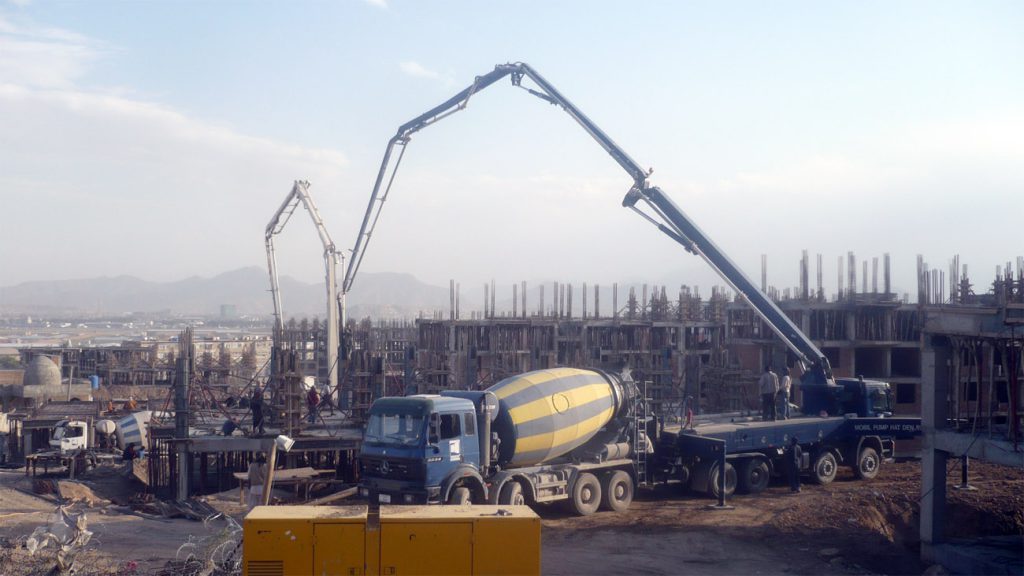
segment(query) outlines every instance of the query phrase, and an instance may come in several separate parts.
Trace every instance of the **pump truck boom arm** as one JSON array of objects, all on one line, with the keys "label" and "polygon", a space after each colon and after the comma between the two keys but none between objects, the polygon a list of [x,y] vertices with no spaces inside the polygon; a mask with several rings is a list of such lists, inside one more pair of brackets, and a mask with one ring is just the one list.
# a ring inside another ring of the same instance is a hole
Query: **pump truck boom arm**
[{"label": "pump truck boom arm", "polygon": [[[521,62],[495,66],[495,70],[476,78],[472,84],[448,100],[399,127],[397,133],[389,141],[385,153],[342,286],[343,295],[350,289],[404,153],[412,134],[466,107],[470,98],[477,92],[493,84],[505,76],[510,76],[513,85],[561,108],[575,120],[633,179],[633,184],[623,200],[623,205],[635,211],[689,251],[700,256],[734,289],[742,296],[765,322],[783,341],[809,370],[804,374],[821,383],[835,383],[827,357],[812,342],[659,188],[648,186],[647,178],[651,172],[642,168],[582,112],[530,66]],[[538,89],[521,86],[524,76],[533,82]],[[394,167],[389,170],[395,147],[400,148]],[[645,212],[638,204],[649,209],[651,213]]]},{"label": "pump truck boom arm", "polygon": [[323,256],[325,263],[327,302],[327,349],[328,377],[330,389],[334,391],[337,386],[337,369],[339,341],[339,310],[343,308],[343,300],[338,291],[336,270],[339,263],[343,264],[343,258],[337,250],[309,193],[309,182],[297,180],[281,205],[275,213],[266,227],[265,240],[274,310],[274,328],[279,332],[284,329],[284,324],[273,237],[280,233],[300,204],[308,211],[323,247]]},{"label": "pump truck boom arm", "polygon": [[[400,126],[395,134],[388,142],[365,215],[342,282],[341,292],[346,295],[350,290],[383,207],[386,201],[407,145],[413,134],[452,114],[465,109],[473,95],[509,75],[513,85],[563,109],[587,131],[631,176],[635,183],[642,185],[650,171],[645,171],[588,118],[529,65],[522,62],[496,65],[494,70],[476,78],[472,84],[444,102]],[[538,86],[539,90],[522,86],[522,80],[526,76]]]},{"label": "pump truck boom arm", "polygon": [[[660,188],[655,186],[640,188],[635,187],[628,192],[623,201],[623,206],[631,208],[660,229],[664,233],[682,245],[686,250],[703,258],[746,301],[793,352],[819,383],[834,382],[829,361],[811,339],[800,330],[771,299],[766,296],[675,204]],[[636,206],[641,201],[653,212],[653,217]]]}]

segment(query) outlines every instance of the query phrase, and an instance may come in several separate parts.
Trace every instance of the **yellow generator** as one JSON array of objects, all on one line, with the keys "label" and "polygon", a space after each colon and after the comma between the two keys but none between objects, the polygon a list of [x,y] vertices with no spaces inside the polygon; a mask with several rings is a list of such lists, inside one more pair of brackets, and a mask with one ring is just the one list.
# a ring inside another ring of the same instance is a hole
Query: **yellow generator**
[{"label": "yellow generator", "polygon": [[296,506],[262,506],[252,510],[244,520],[243,571],[244,576],[340,576],[473,575],[540,575],[540,519],[527,506],[381,506],[378,513],[368,513],[366,506],[330,507]]}]

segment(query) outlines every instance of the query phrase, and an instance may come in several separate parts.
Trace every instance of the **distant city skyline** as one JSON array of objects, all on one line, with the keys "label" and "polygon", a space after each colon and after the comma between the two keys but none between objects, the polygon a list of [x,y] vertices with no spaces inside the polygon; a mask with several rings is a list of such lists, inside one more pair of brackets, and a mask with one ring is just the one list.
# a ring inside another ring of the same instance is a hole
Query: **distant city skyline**
[{"label": "distant city skyline", "polygon": [[[504,7],[460,2],[358,1],[324,3],[0,2],[0,287],[38,280],[127,275],[164,282],[264,264],[263,229],[295,179],[306,179],[334,240],[345,250],[353,246],[385,144],[399,125],[443,101],[500,62],[528,61],[642,165],[656,168],[651,177],[759,285],[761,254],[768,256],[768,283],[781,289],[798,285],[801,250],[810,252],[810,286],[815,286],[815,254],[823,254],[825,293],[836,292],[837,260],[852,250],[861,261],[892,254],[894,292],[916,294],[916,255],[941,271],[959,253],[979,292],[986,291],[997,267],[1021,255],[1020,222],[1024,209],[1024,78],[1024,6],[1016,2],[814,3],[524,2]],[[413,137],[361,271],[408,273],[432,285],[555,281],[700,285],[703,295],[722,282],[707,266],[619,204],[631,181],[564,113],[502,82],[473,97],[466,109]],[[277,243],[280,272],[306,282],[323,281],[319,243],[305,215],[297,214]]]}]

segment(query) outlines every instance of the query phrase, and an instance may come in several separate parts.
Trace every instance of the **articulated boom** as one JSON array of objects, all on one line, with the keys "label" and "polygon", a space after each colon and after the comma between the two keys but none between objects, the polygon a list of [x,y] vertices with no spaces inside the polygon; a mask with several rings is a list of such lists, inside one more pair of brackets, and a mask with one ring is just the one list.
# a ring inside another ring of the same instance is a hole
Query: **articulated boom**
[{"label": "articulated boom", "polygon": [[[702,257],[731,286],[740,294],[810,370],[804,377],[820,382],[834,383],[829,361],[810,339],[762,292],[737,267],[660,189],[648,185],[647,178],[653,170],[643,169],[607,135],[535,70],[525,63],[498,64],[493,71],[476,78],[472,84],[444,102],[401,126],[388,143],[342,286],[342,295],[349,291],[392,185],[398,168],[412,134],[448,116],[464,109],[473,95],[508,75],[512,84],[543,100],[560,107],[576,121],[633,179],[633,184],[623,200],[623,205],[635,211],[689,251]],[[524,77],[533,82],[538,89],[522,86]],[[641,202],[654,214],[649,214],[636,206]],[[399,150],[393,168],[391,164],[396,146]]]},{"label": "articulated boom", "polygon": [[309,183],[305,181],[295,181],[293,187],[266,227],[265,240],[274,309],[275,331],[279,333],[283,330],[284,324],[273,237],[280,233],[300,203],[308,211],[316,229],[324,249],[323,256],[325,263],[327,302],[327,356],[330,391],[335,392],[338,383],[339,311],[344,314],[344,297],[338,293],[336,268],[339,263],[343,263],[343,258],[336,248],[308,191]]}]

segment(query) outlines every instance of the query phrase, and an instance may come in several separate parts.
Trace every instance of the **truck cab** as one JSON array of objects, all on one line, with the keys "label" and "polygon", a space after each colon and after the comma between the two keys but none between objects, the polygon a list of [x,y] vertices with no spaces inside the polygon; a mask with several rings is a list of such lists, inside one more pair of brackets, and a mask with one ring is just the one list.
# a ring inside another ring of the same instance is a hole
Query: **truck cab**
[{"label": "truck cab", "polygon": [[432,395],[377,399],[371,407],[361,450],[362,479],[361,493],[379,504],[416,504],[445,502],[453,484],[465,477],[470,477],[483,489],[479,474],[480,450],[476,411],[472,401],[462,398]]},{"label": "truck cab", "polygon": [[859,416],[870,417],[889,417],[893,415],[893,399],[890,384],[886,382],[874,380],[866,380],[862,378],[839,378],[836,383],[843,387],[840,395],[840,402],[846,413],[855,413]]},{"label": "truck cab", "polygon": [[860,417],[892,417],[892,394],[890,385],[886,382],[874,380],[867,380],[861,378],[835,378],[835,385],[828,383],[801,383],[801,391],[803,395],[802,412],[807,415],[818,415],[823,413],[829,416],[838,416],[848,414],[855,414]]},{"label": "truck cab", "polygon": [[51,449],[58,450],[62,453],[66,453],[88,448],[88,425],[85,421],[71,420],[62,420],[55,425],[52,436],[49,442]]}]

